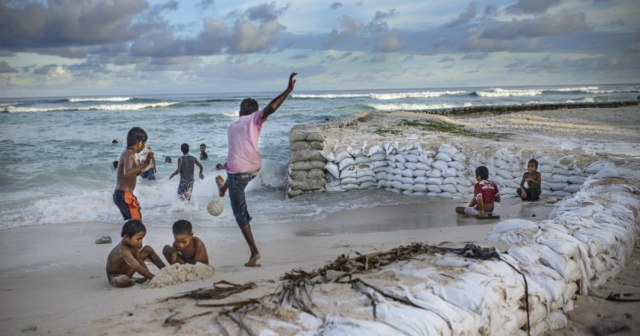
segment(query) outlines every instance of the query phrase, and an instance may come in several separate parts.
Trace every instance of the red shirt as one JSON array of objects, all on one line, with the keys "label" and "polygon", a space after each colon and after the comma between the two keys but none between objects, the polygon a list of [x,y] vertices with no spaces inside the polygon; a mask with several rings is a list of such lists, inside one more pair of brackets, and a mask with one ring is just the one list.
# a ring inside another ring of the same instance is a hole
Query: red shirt
[{"label": "red shirt", "polygon": [[476,198],[481,195],[483,199],[483,204],[486,205],[494,203],[497,195],[499,194],[498,186],[493,182],[489,180],[482,180],[475,185],[474,192],[474,197]]}]

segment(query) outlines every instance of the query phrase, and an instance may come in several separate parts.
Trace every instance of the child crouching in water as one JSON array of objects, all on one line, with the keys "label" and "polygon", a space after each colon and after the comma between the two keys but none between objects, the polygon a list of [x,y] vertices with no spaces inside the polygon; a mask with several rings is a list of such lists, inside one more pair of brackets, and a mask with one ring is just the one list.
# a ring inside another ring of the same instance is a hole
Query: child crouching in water
[{"label": "child crouching in water", "polygon": [[178,220],[173,225],[174,242],[172,246],[166,245],[163,249],[163,254],[170,265],[177,263],[182,264],[195,264],[199,262],[209,265],[208,256],[204,243],[198,238],[193,235],[191,222],[185,220]]},{"label": "child crouching in water", "polygon": [[125,222],[122,228],[121,236],[122,240],[109,254],[106,267],[107,276],[110,284],[116,287],[131,287],[134,283],[133,275],[137,272],[145,278],[135,281],[140,283],[153,278],[154,276],[148,269],[145,264],[147,257],[152,262],[160,269],[166,266],[153,249],[149,246],[142,247],[143,239],[146,234],[146,228],[140,220],[133,219]]},{"label": "child crouching in water", "polygon": [[[536,159],[531,159],[528,163],[527,168],[527,172],[524,173],[521,181],[520,188],[517,189],[517,195],[524,201],[534,201],[539,200],[541,193],[541,174],[537,171],[538,167],[538,163]],[[529,188],[524,187],[525,182],[528,183]]]},{"label": "child crouching in water", "polygon": [[494,209],[494,202],[500,202],[501,200],[498,188],[494,182],[489,180],[489,170],[484,166],[480,166],[475,170],[476,180],[479,182],[475,184],[473,198],[467,207],[456,207],[456,213],[467,216],[487,217],[488,214],[491,215]]}]

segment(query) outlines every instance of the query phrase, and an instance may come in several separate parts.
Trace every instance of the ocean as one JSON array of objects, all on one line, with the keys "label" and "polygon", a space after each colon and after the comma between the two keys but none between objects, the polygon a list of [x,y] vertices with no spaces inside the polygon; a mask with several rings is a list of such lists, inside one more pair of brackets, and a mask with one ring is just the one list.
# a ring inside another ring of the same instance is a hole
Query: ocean
[{"label": "ocean", "polygon": [[[215,169],[216,163],[223,163],[227,154],[226,129],[238,116],[239,102],[246,97],[253,97],[263,107],[280,92],[253,93],[152,95],[89,97],[3,98],[0,104],[0,171],[0,229],[47,224],[94,222],[120,223],[122,219],[111,198],[117,177],[112,163],[125,148],[127,131],[132,127],[140,126],[150,135],[147,144],[155,152],[157,163],[157,181],[139,180],[135,193],[140,201],[145,225],[169,228],[176,219],[187,219],[198,227],[236,226],[227,197],[222,200],[226,210],[217,218],[206,213],[206,203],[217,195],[214,177],[222,172]],[[247,187],[249,210],[254,219],[252,225],[267,225],[275,222],[312,220],[338,210],[423,201],[416,198],[375,190],[351,192],[347,198],[342,194],[319,194],[287,199],[284,191],[289,152],[288,133],[295,124],[318,122],[355,112],[372,111],[419,110],[465,106],[563,103],[635,100],[640,93],[640,85],[591,85],[585,86],[418,89],[350,91],[295,92],[264,125],[260,141],[263,164],[260,176]],[[176,167],[181,144],[187,142],[191,148],[191,154],[199,158],[199,144],[206,143],[209,160],[203,161],[205,180],[196,180],[192,202],[180,202],[176,193],[179,178],[167,179]],[[166,156],[172,157],[173,164],[163,163]],[[115,138],[120,144],[110,144]]]}]

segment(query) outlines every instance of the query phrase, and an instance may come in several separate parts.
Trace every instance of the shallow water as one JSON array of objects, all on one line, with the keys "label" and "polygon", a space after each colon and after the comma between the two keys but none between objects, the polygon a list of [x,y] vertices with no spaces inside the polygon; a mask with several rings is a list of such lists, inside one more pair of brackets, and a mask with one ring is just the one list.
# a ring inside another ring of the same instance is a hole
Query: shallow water
[{"label": "shallow water", "polygon": [[[226,131],[230,123],[236,120],[239,103],[245,96],[253,96],[263,107],[279,93],[245,94],[152,95],[138,96],[30,98],[12,98],[0,99],[0,118],[0,229],[31,225],[94,221],[117,222],[122,220],[111,198],[115,183],[115,171],[111,166],[125,147],[127,131],[134,126],[143,127],[149,135],[148,144],[157,155],[158,181],[139,180],[135,193],[139,198],[145,223],[152,226],[170,227],[175,220],[182,218],[189,219],[197,226],[235,226],[227,197],[223,200],[226,210],[220,217],[211,217],[205,212],[206,202],[213,197],[215,190],[215,164],[224,162],[227,150]],[[283,221],[316,219],[329,213],[344,209],[416,202],[416,198],[379,191],[350,192],[348,198],[341,194],[321,194],[286,200],[283,191],[289,153],[288,132],[293,125],[320,121],[355,112],[379,110],[405,110],[463,106],[630,100],[636,98],[640,89],[639,85],[595,85],[589,86],[494,88],[465,88],[294,93],[264,125],[260,143],[264,164],[260,175],[248,188],[250,211],[255,219],[254,226]],[[193,155],[198,155],[200,143],[206,143],[209,160],[204,162],[206,180],[196,182],[192,202],[186,204],[178,200],[176,194],[178,179],[167,180],[173,170],[183,141],[191,145]],[[163,164],[165,155],[173,158],[174,164]],[[113,139],[119,140],[118,146],[110,144]]]}]

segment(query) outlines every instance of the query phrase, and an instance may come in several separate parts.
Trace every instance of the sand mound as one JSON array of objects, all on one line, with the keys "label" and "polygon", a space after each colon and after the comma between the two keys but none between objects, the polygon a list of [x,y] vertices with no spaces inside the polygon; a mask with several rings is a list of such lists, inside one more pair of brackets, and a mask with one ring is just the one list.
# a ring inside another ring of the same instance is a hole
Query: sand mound
[{"label": "sand mound", "polygon": [[194,281],[205,280],[214,275],[214,268],[208,265],[202,263],[198,263],[194,265],[188,264],[180,265],[182,264],[175,264],[164,268],[152,279],[147,288],[162,288],[162,287],[174,285],[188,281]]}]

